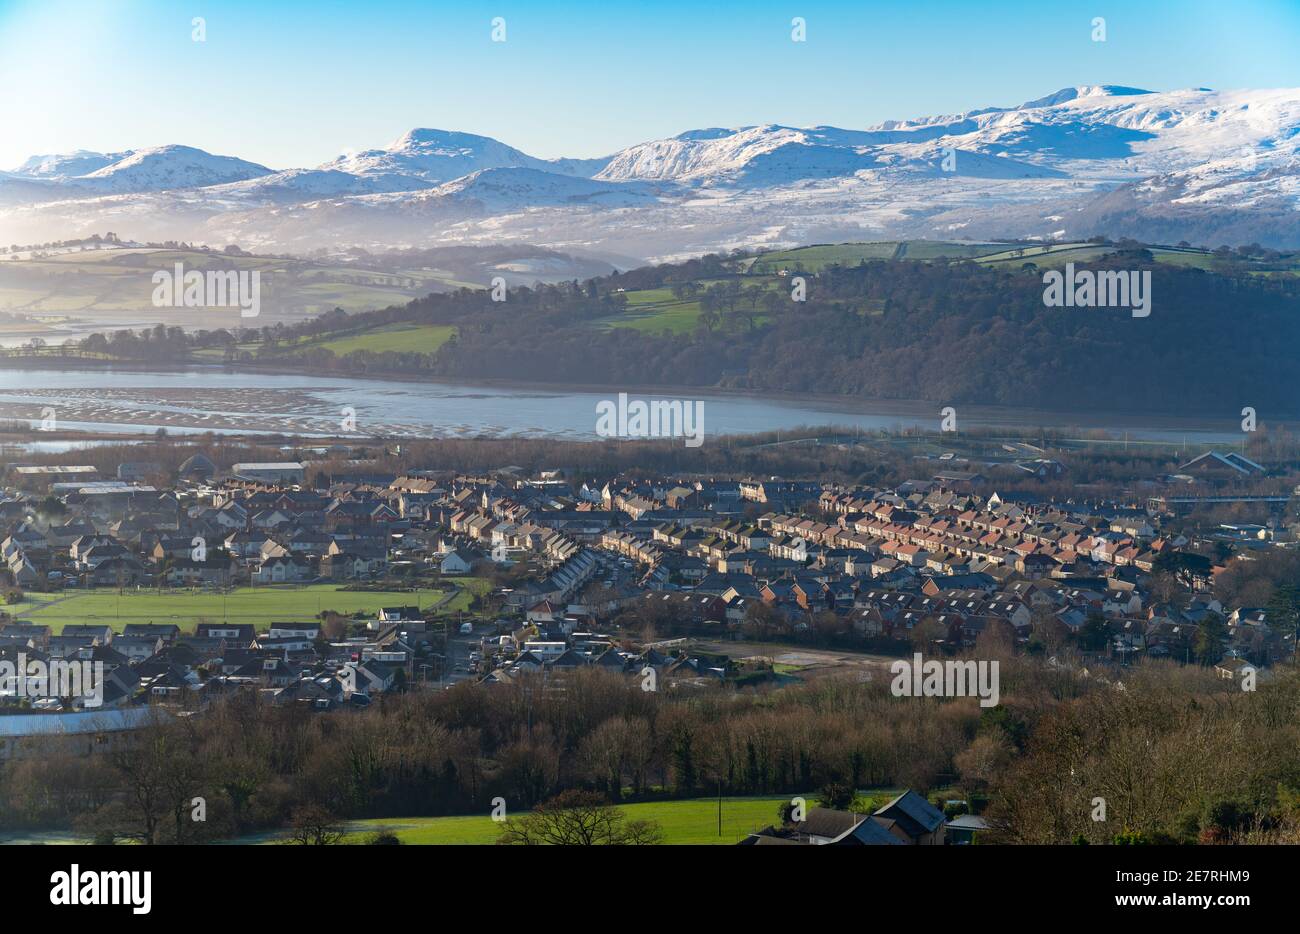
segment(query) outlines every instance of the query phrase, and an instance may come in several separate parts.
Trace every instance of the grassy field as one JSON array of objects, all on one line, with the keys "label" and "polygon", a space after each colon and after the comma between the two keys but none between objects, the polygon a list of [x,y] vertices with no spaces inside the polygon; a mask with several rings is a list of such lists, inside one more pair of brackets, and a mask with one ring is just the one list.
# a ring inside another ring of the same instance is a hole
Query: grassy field
[{"label": "grassy field", "polygon": [[[832,264],[851,266],[870,259],[971,259],[982,264],[1020,267],[1029,261],[1041,267],[1061,267],[1067,262],[1080,263],[1094,261],[1117,250],[1113,247],[1084,242],[1007,244],[910,240],[809,246],[764,254],[752,260],[745,261],[744,270],[750,273],[773,273],[782,269],[815,273]],[[1151,247],[1150,251],[1157,262],[1212,270],[1225,264],[1211,252],[1195,248]],[[1263,271],[1260,275],[1286,275],[1300,271],[1289,260],[1284,259],[1279,270]]]},{"label": "grassy field", "polygon": [[[718,802],[715,798],[633,803],[621,807],[629,820],[653,820],[659,823],[667,844],[734,844],[753,831],[777,821],[777,809],[789,797],[722,798],[723,832],[719,837],[717,820]],[[360,843],[378,828],[392,829],[405,844],[428,845],[467,844],[479,845],[496,843],[502,826],[483,815],[434,818],[403,818],[352,822],[349,842]],[[811,804],[816,795],[808,795]]]},{"label": "grassy field", "polygon": [[[733,845],[754,831],[778,822],[778,807],[790,800],[790,796],[763,796],[759,797],[723,797],[722,802],[722,834],[718,830],[718,798],[704,798],[625,804],[620,808],[629,820],[651,820],[660,824],[665,844],[710,845]],[[381,828],[393,831],[404,843],[418,845],[495,844],[502,828],[486,815],[431,818],[402,818],[350,822],[348,842],[361,844],[368,835]],[[869,789],[862,793],[881,804],[900,793],[900,789]],[[817,793],[804,794],[809,807],[817,805]]]},{"label": "grassy field", "polygon": [[794,271],[817,272],[829,265],[855,265],[863,259],[891,259],[898,253],[899,243],[892,241],[882,242],[812,246],[768,253],[757,258],[750,266],[750,273],[775,273],[783,269]]},{"label": "grassy field", "polygon": [[[653,820],[659,823],[666,844],[732,845],[753,831],[777,822],[778,807],[791,799],[785,796],[722,798],[722,835],[718,833],[718,799],[710,798],[634,803],[621,808],[629,820]],[[345,843],[363,844],[369,835],[380,829],[391,830],[407,845],[495,845],[502,826],[484,814],[473,816],[396,818],[354,821],[348,823],[349,834]],[[69,844],[83,841],[71,833],[18,834],[8,839],[0,835],[0,843],[22,843]],[[241,838],[233,843],[277,844],[284,838],[282,833],[264,833]],[[898,794],[889,790],[870,793],[879,800]],[[810,806],[816,803],[816,795],[810,792],[806,797]]]},{"label": "grassy field", "polygon": [[460,588],[456,595],[444,604],[439,606],[439,612],[446,613],[455,613],[467,611],[473,598],[485,594],[491,590],[491,583],[486,578],[446,578],[455,583]]},{"label": "grassy field", "polygon": [[439,325],[390,325],[364,332],[293,346],[294,350],[312,346],[327,349],[340,356],[356,351],[386,352],[390,351],[405,352],[433,353],[449,340],[456,330],[455,326]]},{"label": "grassy field", "polygon": [[928,260],[943,258],[951,259],[974,258],[1003,248],[1001,244],[987,243],[967,243],[921,240],[903,241],[897,255],[899,259]]},{"label": "grassy field", "polygon": [[[1003,249],[977,257],[977,262],[989,265],[1019,266],[1031,262],[1040,267],[1062,267],[1066,262],[1079,263],[1093,262],[1111,253],[1116,252],[1116,248],[1089,243],[1061,243],[1046,245],[1029,245],[1019,248]],[[1211,252],[1205,250],[1151,247],[1150,251],[1154,260],[1160,263],[1211,271],[1227,265]]]},{"label": "grassy field", "polygon": [[[698,327],[701,308],[697,300],[678,300],[669,287],[626,292],[627,307],[621,315],[600,320],[595,326],[603,328],[627,328],[653,333],[689,334]],[[759,285],[766,289],[780,288],[783,281],[774,276],[751,275],[741,278],[741,284],[748,288]],[[724,280],[705,278],[697,281],[696,285],[703,289]],[[755,326],[763,323],[767,316],[760,312],[754,315]],[[749,309],[749,301],[743,300],[737,305],[737,309]]]},{"label": "grassy field", "polygon": [[989,243],[972,243],[922,240],[906,241],[887,241],[808,246],[764,254],[750,264],[749,271],[753,273],[774,273],[783,269],[816,273],[830,265],[853,266],[865,260],[896,259],[931,260],[942,258],[956,259],[977,257],[1005,250],[1005,245]]},{"label": "grassy field", "polygon": [[313,314],[341,307],[348,311],[376,309],[403,303],[441,287],[457,287],[460,283],[426,272],[394,273],[357,266],[319,263],[303,259],[229,256],[216,252],[137,248],[57,253],[0,264],[0,311],[39,313],[89,313],[100,316],[113,312],[153,312],[154,270],[172,270],[178,262],[188,270],[215,268],[260,271],[263,312],[278,314]]},{"label": "grassy field", "polygon": [[628,311],[622,316],[600,322],[602,326],[613,328],[627,328],[652,333],[669,332],[673,334],[688,334],[696,329],[701,311],[698,301],[682,302],[672,300],[661,303],[640,303],[636,305],[629,303]]},{"label": "grassy field", "polygon": [[[456,327],[448,325],[393,324],[358,332],[333,332],[308,340],[281,343],[279,347],[286,355],[310,348],[325,348],[339,357],[355,351],[386,352],[390,351],[434,353],[456,333]],[[205,360],[221,360],[225,354],[224,348],[205,348],[194,352],[193,357]],[[238,350],[257,354],[262,348],[261,343],[247,342],[237,345]]]},{"label": "grassy field", "polygon": [[[326,609],[348,615],[358,612],[373,614],[383,606],[414,605],[427,608],[439,602],[446,592],[437,590],[361,592],[345,591],[333,583],[301,586],[267,586],[235,589],[229,594],[181,591],[129,590],[119,595],[115,589],[64,592],[59,594],[27,593],[21,603],[8,605],[5,610],[18,619],[49,625],[56,634],[68,623],[107,623],[117,632],[127,623],[175,624],[190,630],[199,620],[251,623],[263,631],[273,622],[311,619]],[[447,613],[467,609],[473,594],[489,586],[480,579],[457,579],[465,588],[439,609]]]}]

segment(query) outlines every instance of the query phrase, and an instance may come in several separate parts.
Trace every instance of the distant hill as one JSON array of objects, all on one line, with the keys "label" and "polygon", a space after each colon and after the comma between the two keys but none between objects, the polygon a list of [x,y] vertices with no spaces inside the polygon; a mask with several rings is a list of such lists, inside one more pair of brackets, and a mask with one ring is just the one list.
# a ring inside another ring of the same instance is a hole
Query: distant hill
[{"label": "distant hill", "polygon": [[[614,268],[608,263],[526,245],[338,255],[316,258],[238,254],[191,247],[102,242],[64,243],[14,252],[0,246],[0,317],[0,341],[11,344],[36,337],[52,343],[98,331],[162,324],[189,329],[246,328],[298,323],[339,307],[351,313],[384,308],[436,292],[487,286],[495,275],[514,285],[603,274]],[[186,270],[228,269],[259,270],[262,293],[261,313],[257,319],[243,319],[233,310],[157,308],[152,303],[155,270],[173,271],[178,263]]]},{"label": "distant hill", "polygon": [[[482,290],[463,289],[360,315],[330,315],[286,329],[270,346],[255,334],[238,345],[235,360],[250,365],[348,374],[600,385],[614,389],[648,385],[810,393],[1079,410],[1178,412],[1222,420],[1248,405],[1274,415],[1300,415],[1294,386],[1300,378],[1300,256],[1261,249],[1209,252],[1190,248],[1102,242],[1064,244],[899,242],[813,246],[774,253],[720,255],[532,288],[512,287],[502,302]],[[1149,277],[1150,316],[1134,317],[1131,308],[1047,307],[1043,274],[1074,270]],[[802,279],[806,301],[792,301],[795,279]]]}]

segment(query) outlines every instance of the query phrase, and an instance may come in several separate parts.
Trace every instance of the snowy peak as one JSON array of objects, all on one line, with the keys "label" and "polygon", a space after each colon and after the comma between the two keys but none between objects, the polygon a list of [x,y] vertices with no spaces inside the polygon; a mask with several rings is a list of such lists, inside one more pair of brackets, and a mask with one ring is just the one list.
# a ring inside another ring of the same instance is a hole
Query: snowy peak
[{"label": "snowy peak", "polygon": [[445,130],[420,128],[409,131],[386,147],[342,156],[319,167],[323,170],[335,170],[368,177],[382,176],[399,177],[423,183],[419,188],[444,183],[484,169],[516,167],[579,175],[587,163],[595,164],[600,160],[544,160],[535,158],[490,137]]},{"label": "snowy peak", "polygon": [[135,151],[113,163],[74,180],[78,184],[113,193],[155,191],[202,187],[246,180],[270,174],[272,170],[260,165],[229,156],[217,156],[193,147],[168,145]]},{"label": "snowy peak", "polygon": [[[1048,167],[1023,162],[1006,151],[987,155],[971,147],[954,132],[951,144],[939,142],[947,133],[943,130],[925,133],[851,130],[828,126],[796,128],[771,124],[730,130],[713,129],[692,131],[664,140],[650,141],[617,153],[595,178],[608,181],[657,180],[709,186],[734,186],[751,189],[854,176],[863,172],[877,172],[939,175],[947,151],[965,151],[968,157],[957,161],[946,172],[992,178],[1043,177],[1061,174]],[[1005,157],[1001,162],[989,159],[989,155]]]},{"label": "snowy peak", "polygon": [[651,203],[656,196],[647,186],[637,183],[620,183],[574,177],[530,168],[501,167],[481,170],[438,187],[427,193],[430,198],[443,198],[475,202],[485,208],[496,211],[513,210],[539,206],[574,206],[627,207]]},{"label": "snowy peak", "polygon": [[615,154],[595,178],[608,181],[648,180],[699,181],[746,181],[751,184],[771,183],[784,175],[784,179],[824,174],[828,168],[828,149],[839,149],[834,158],[837,170],[848,173],[867,164],[847,145],[826,144],[825,131],[843,133],[832,128],[804,130],[776,125],[766,125],[732,130],[713,129],[690,131],[671,138],[638,144]]},{"label": "snowy peak", "polygon": [[213,155],[197,148],[174,145],[108,154],[80,150],[73,153],[33,156],[12,173],[14,178],[55,183],[68,186],[74,191],[88,191],[101,194],[143,193],[217,185],[259,177],[271,173],[269,168],[233,157]]},{"label": "snowy peak", "polygon": [[1152,94],[1147,90],[1115,85],[1098,85],[1096,86],[1083,86],[1064,88],[1051,95],[1021,104],[1016,110],[1023,110],[1054,106],[1076,100],[1109,97],[1122,97]]},{"label": "snowy peak", "polygon": [[50,154],[33,156],[12,171],[12,175],[35,178],[66,179],[88,174],[110,165],[130,155],[130,152],[107,154],[82,150],[64,154]]},{"label": "snowy peak", "polygon": [[403,176],[353,174],[337,169],[290,169],[261,176],[253,179],[215,186],[209,190],[214,194],[236,198],[280,202],[413,190],[424,186],[423,182]]}]

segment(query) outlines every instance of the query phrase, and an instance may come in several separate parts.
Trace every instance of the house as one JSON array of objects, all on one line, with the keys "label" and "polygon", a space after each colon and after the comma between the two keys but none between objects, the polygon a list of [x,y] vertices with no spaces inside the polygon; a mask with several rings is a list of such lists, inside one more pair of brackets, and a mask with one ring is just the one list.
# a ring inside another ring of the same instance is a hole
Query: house
[{"label": "house", "polygon": [[266,559],[258,565],[252,576],[254,581],[258,584],[303,582],[314,579],[317,575],[316,570],[312,562],[304,556],[285,555]]},{"label": "house", "polygon": [[373,659],[369,659],[354,666],[355,676],[355,691],[369,695],[389,691],[397,685],[401,668],[397,665]]},{"label": "house", "polygon": [[904,845],[902,840],[890,833],[888,829],[868,815],[813,806],[808,812],[805,820],[799,826],[799,830],[809,836],[809,842],[818,845]]},{"label": "house", "polygon": [[747,837],[740,845],[905,845],[905,841],[901,839],[873,816],[818,807],[812,807],[802,822],[787,821],[781,828],[767,827]]},{"label": "house", "polygon": [[387,566],[387,561],[384,557],[362,555],[345,552],[340,552],[327,555],[321,559],[321,571],[323,576],[333,580],[354,580],[367,578],[382,574]]},{"label": "house", "polygon": [[445,575],[465,575],[469,573],[472,567],[474,559],[467,553],[459,548],[445,554],[439,563],[439,571]]},{"label": "house", "polygon": [[128,638],[147,638],[157,636],[165,645],[173,642],[180,631],[180,627],[175,624],[129,623],[124,626],[121,635]]},{"label": "house", "polygon": [[1231,680],[1240,682],[1257,676],[1258,669],[1246,660],[1238,657],[1227,657],[1215,664],[1214,669],[1215,675],[1225,680]]},{"label": "house", "polygon": [[9,570],[14,584],[21,588],[30,588],[39,586],[42,580],[42,575],[39,569],[25,556],[20,556],[16,561],[10,564]]},{"label": "house", "polygon": [[86,574],[87,581],[95,586],[131,586],[145,582],[147,574],[143,564],[132,555],[125,554],[119,557],[114,557],[100,562]]},{"label": "house", "polygon": [[564,612],[563,607],[557,607],[548,600],[544,600],[528,608],[525,615],[526,620],[531,623],[551,623],[562,617]]},{"label": "house", "polygon": [[218,553],[202,561],[193,561],[187,557],[174,559],[163,574],[163,581],[171,587],[188,587],[203,586],[224,587],[231,583],[232,572],[231,561]]},{"label": "house", "polygon": [[246,647],[252,644],[256,636],[256,630],[254,624],[215,623],[201,622],[196,625],[195,632],[195,638],[201,640],[222,640],[231,646]]},{"label": "house", "polygon": [[65,625],[60,635],[67,638],[81,639],[83,645],[101,644],[107,644],[113,639],[113,632],[111,627],[105,624],[70,624]]},{"label": "house", "polygon": [[155,655],[165,645],[160,635],[135,637],[120,635],[112,639],[112,649],[122,654],[131,663],[142,661]]},{"label": "house", "polygon": [[967,845],[975,842],[976,835],[989,829],[989,822],[981,817],[969,814],[963,814],[947,821],[946,828],[946,842],[955,845]]},{"label": "house", "polygon": [[942,845],[945,841],[945,819],[943,813],[914,791],[908,790],[875,812],[873,816],[891,822],[889,830],[902,833],[913,845]]},{"label": "house", "polygon": [[195,544],[189,536],[162,536],[157,538],[152,547],[147,553],[156,561],[171,559],[189,558],[195,549]]}]

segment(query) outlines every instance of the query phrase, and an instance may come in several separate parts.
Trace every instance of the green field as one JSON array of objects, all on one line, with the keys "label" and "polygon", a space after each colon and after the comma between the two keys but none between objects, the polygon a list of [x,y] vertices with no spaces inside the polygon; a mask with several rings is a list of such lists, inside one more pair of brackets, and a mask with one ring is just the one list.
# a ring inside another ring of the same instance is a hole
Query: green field
[{"label": "green field", "polygon": [[889,259],[896,256],[899,246],[898,242],[887,241],[883,242],[811,246],[762,254],[748,267],[751,273],[775,273],[782,270],[810,272],[817,272],[829,265],[856,265],[864,259]]},{"label": "green field", "polygon": [[[632,803],[620,807],[629,820],[653,820],[659,823],[665,844],[731,845],[737,843],[750,833],[778,821],[778,806],[790,800],[789,796],[722,798],[722,835],[718,833],[718,798],[710,798]],[[391,830],[407,845],[495,845],[502,827],[485,814],[472,816],[396,818],[352,821],[347,824],[349,834],[345,843],[362,844],[367,836],[380,829]],[[62,844],[82,842],[75,834],[56,832],[41,834],[20,834],[7,839],[0,835],[0,843],[29,843]],[[283,833],[258,833],[229,842],[240,844],[277,844],[283,839]],[[894,796],[897,791],[870,792],[877,800]],[[809,806],[816,805],[816,795],[810,792],[806,796]]]},{"label": "green field", "polygon": [[[1062,267],[1066,262],[1079,263],[1094,262],[1109,254],[1117,252],[1117,247],[1086,243],[1054,243],[1006,248],[979,256],[975,261],[989,265],[1020,266],[1025,263],[1032,263],[1040,267]],[[1189,248],[1147,247],[1155,262],[1210,271],[1230,266],[1210,251]],[[1285,260],[1282,265],[1287,268],[1271,271],[1260,271],[1261,275],[1284,275],[1296,272]]]},{"label": "green field", "polygon": [[988,265],[1018,265],[1031,262],[1040,266],[1061,265],[1067,262],[1083,262],[1097,259],[1114,250],[1110,248],[1086,243],[1050,244],[1026,245],[1001,248],[977,257],[976,262]]},{"label": "green field", "polygon": [[[1085,242],[1051,243],[991,243],[912,240],[818,245],[771,252],[742,262],[742,268],[749,273],[773,273],[781,271],[817,273],[830,265],[853,266],[865,260],[891,259],[900,260],[971,259],[982,264],[1020,267],[1027,262],[1042,267],[1062,266],[1067,262],[1090,262],[1117,251],[1116,247]],[[1211,270],[1226,264],[1211,252],[1195,248],[1147,247],[1157,262]],[[1288,275],[1300,271],[1300,267],[1290,258],[1283,258],[1279,268],[1260,271],[1260,275]]]},{"label": "green field", "polygon": [[298,315],[319,313],[338,307],[351,312],[382,308],[405,302],[441,288],[458,288],[462,283],[431,272],[416,271],[400,273],[334,263],[321,263],[305,259],[226,255],[217,251],[123,248],[56,253],[0,264],[0,310],[22,313],[66,313],[153,312],[151,274],[156,270],[172,270],[176,262],[191,270],[214,268],[260,271],[263,312]]},{"label": "green field", "polygon": [[[662,288],[628,291],[625,295],[628,304],[622,314],[595,322],[597,326],[603,328],[628,328],[650,333],[690,334],[700,325],[701,308],[698,300],[680,300],[674,296],[671,288]],[[781,288],[781,280],[774,276],[751,275],[738,278],[740,283],[747,288],[761,286],[765,289]],[[722,281],[738,281],[734,277],[730,280],[707,278],[698,280],[695,284],[703,289]],[[757,311],[753,316],[755,327],[766,321],[766,314]],[[746,299],[741,299],[736,306],[738,310],[748,310],[751,303]]]},{"label": "green field", "polygon": [[953,259],[974,258],[1002,248],[1001,244],[987,243],[953,242],[922,240],[915,240],[902,242],[897,259],[930,260],[942,258]]},{"label": "green field", "polygon": [[455,326],[441,325],[389,325],[364,332],[294,345],[293,350],[315,347],[326,349],[340,356],[356,351],[433,353],[449,340],[456,331]]},{"label": "green field", "polygon": [[[723,834],[718,834],[718,799],[709,798],[626,804],[620,807],[629,820],[653,820],[659,823],[666,844],[735,844],[753,831],[777,822],[778,807],[790,797],[722,798]],[[380,828],[391,830],[406,844],[427,845],[469,844],[495,844],[502,827],[487,815],[432,818],[403,818],[351,822],[348,842],[359,843],[369,834]],[[815,795],[809,794],[809,804],[814,804]]]},{"label": "green field", "polygon": [[[22,602],[4,607],[15,618],[48,625],[56,635],[68,623],[107,623],[117,632],[127,623],[175,624],[188,630],[201,620],[251,624],[264,631],[272,622],[309,620],[328,609],[348,616],[357,612],[373,614],[383,606],[418,605],[423,609],[438,603],[445,593],[437,590],[361,592],[341,590],[337,584],[317,584],[298,587],[284,586],[240,587],[227,594],[183,591],[128,590],[119,595],[115,589],[64,592],[57,594],[26,593]],[[477,579],[458,579],[469,586],[440,609],[449,612],[467,609],[473,591],[481,591],[488,583]]]},{"label": "green field", "polygon": [[662,303],[642,303],[635,305],[629,303],[628,312],[617,318],[605,319],[599,324],[612,328],[627,328],[652,333],[669,332],[673,334],[690,334],[698,325],[701,311],[698,301],[682,302],[670,300]]},{"label": "green field", "polygon": [[763,254],[750,263],[748,270],[754,273],[775,273],[781,270],[816,273],[831,265],[852,266],[866,260],[910,259],[921,260],[973,258],[1005,249],[1004,245],[989,243],[973,243],[923,240],[887,241],[809,246]]},{"label": "green field", "polygon": [[[722,834],[718,832],[718,798],[706,798],[630,803],[619,807],[629,820],[651,820],[659,823],[665,844],[732,845],[745,838],[749,833],[778,822],[778,807],[792,798],[780,795],[755,797],[723,797],[722,802]],[[361,843],[370,834],[381,828],[395,832],[403,843],[419,845],[495,844],[502,828],[486,815],[431,818],[400,818],[350,822],[348,842]],[[862,794],[882,804],[900,793],[901,789],[867,789]],[[804,794],[809,807],[816,806],[818,797],[814,791]]]}]

